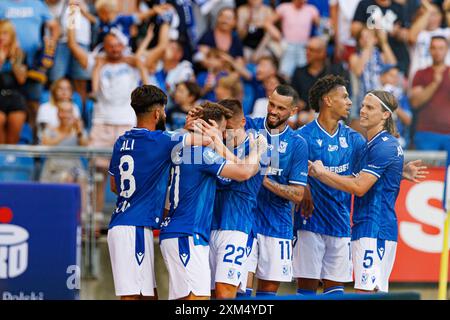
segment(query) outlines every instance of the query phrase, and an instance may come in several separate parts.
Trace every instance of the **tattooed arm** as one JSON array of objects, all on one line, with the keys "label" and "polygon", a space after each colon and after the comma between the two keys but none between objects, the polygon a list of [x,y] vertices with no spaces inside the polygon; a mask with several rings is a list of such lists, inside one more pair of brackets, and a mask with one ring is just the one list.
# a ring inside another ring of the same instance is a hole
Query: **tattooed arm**
[{"label": "tattooed arm", "polygon": [[284,185],[276,182],[270,179],[266,175],[263,182],[264,187],[273,193],[280,197],[284,198],[293,202],[297,204],[301,202],[303,198],[304,192],[304,186],[300,185],[288,184],[290,185]]}]

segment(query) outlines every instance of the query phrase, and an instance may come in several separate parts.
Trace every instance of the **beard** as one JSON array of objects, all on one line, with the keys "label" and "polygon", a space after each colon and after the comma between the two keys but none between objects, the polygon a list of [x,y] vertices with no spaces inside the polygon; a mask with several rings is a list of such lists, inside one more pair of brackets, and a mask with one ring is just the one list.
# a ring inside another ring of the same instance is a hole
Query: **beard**
[{"label": "beard", "polygon": [[155,130],[159,130],[164,131],[166,130],[166,126],[165,119],[162,117],[161,117],[156,124],[155,129]]},{"label": "beard", "polygon": [[286,119],[281,119],[275,122],[270,122],[267,118],[266,121],[267,126],[269,129],[273,129],[277,128],[286,122],[290,118],[284,118]]}]

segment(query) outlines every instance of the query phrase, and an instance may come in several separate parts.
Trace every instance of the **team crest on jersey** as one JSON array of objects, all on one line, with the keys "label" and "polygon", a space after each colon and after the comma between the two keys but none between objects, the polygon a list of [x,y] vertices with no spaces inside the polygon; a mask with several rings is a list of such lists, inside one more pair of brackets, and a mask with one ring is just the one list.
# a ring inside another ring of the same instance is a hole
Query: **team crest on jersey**
[{"label": "team crest on jersey", "polygon": [[235,269],[229,269],[228,272],[228,273],[227,275],[228,279],[232,280],[230,279],[234,279],[235,275]]},{"label": "team crest on jersey", "polygon": [[316,141],[320,147],[322,147],[322,143],[323,143],[322,139],[317,139]]},{"label": "team crest on jersey", "polygon": [[368,274],[367,273],[363,273],[361,279],[361,283],[364,285],[368,284],[367,283],[368,278]]},{"label": "team crest on jersey", "polygon": [[346,137],[339,137],[340,146],[343,148],[348,148],[348,143],[347,145]]},{"label": "team crest on jersey", "polygon": [[282,274],[285,276],[289,275],[289,267],[287,265],[283,265],[282,268]]},{"label": "team crest on jersey", "polygon": [[278,152],[283,153],[285,153],[287,149],[288,143],[284,141],[281,141],[279,145]]},{"label": "team crest on jersey", "polygon": [[216,163],[216,160],[217,162],[219,158],[220,160],[220,156],[212,150],[210,149],[205,149],[203,153],[204,159],[207,164],[211,164]]}]

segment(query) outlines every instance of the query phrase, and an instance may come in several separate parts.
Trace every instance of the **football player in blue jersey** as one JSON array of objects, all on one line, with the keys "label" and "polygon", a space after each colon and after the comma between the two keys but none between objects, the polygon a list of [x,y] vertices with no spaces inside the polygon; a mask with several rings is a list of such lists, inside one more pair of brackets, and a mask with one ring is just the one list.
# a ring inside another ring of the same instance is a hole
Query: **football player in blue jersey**
[{"label": "football player in blue jersey", "polygon": [[[250,136],[248,157],[236,163],[227,161],[210,148],[206,147],[185,147],[179,151],[173,160],[169,190],[169,212],[162,225],[160,236],[161,251],[169,274],[169,299],[186,299],[193,300],[209,298],[211,291],[211,273],[209,263],[209,244],[216,188],[216,180],[218,176],[237,181],[244,181],[249,179],[259,171],[259,155],[256,146],[256,141]],[[231,115],[230,111],[222,106],[214,103],[207,102],[203,104],[201,119],[207,123],[212,119],[218,126],[217,135],[213,136],[215,146],[218,150],[221,143],[224,148],[222,141],[227,122]]]},{"label": "football player in blue jersey", "polygon": [[[252,229],[254,224],[256,201],[259,190],[262,184],[264,171],[243,182],[239,182],[219,176],[217,183],[217,190],[214,205],[214,212],[210,244],[210,260],[212,287],[215,297],[219,299],[231,299],[236,297],[239,284],[243,284],[245,291],[247,276],[246,261],[252,250],[252,245],[247,246],[248,241],[253,239]],[[217,102],[232,112],[232,117],[227,122],[225,134],[226,144],[238,158],[242,159],[247,156],[250,150],[249,137],[244,129],[246,122],[241,103],[237,100],[227,99]],[[262,171],[265,165],[262,164]]]},{"label": "football player in blue jersey", "polygon": [[308,155],[308,147],[306,141],[288,126],[288,119],[296,113],[299,98],[297,92],[291,87],[287,85],[279,85],[269,97],[267,117],[252,119],[246,116],[246,128],[258,130],[267,137],[269,145],[268,157],[270,158],[270,165],[257,198],[255,231],[257,235],[257,248],[254,252],[254,260],[257,261],[256,274],[258,279],[257,296],[275,295],[281,282],[290,282],[292,278],[292,241],[293,235],[292,212],[292,203],[298,204],[302,201],[308,173],[307,165]]},{"label": "football player in blue jersey", "polygon": [[[312,216],[308,219],[303,217],[302,210],[298,210],[294,216],[295,235],[294,244],[293,271],[298,283],[298,294],[315,294],[321,280],[323,282],[325,294],[331,294],[344,293],[344,282],[352,282],[352,267],[350,244],[351,238],[350,221],[351,195],[342,191],[331,188],[314,177],[309,177],[309,192],[305,193],[306,198],[311,195],[314,203]],[[340,122],[348,116],[351,105],[345,85],[344,79],[338,76],[328,75],[316,81],[310,92],[310,106],[320,114],[316,120],[298,130],[301,135],[308,141],[309,151],[309,157],[311,161],[321,160],[328,171],[343,175],[350,175],[360,160],[365,149],[366,141],[360,134]],[[424,177],[426,167],[421,165],[421,160],[409,162],[404,168],[403,177],[412,181],[416,182]]]},{"label": "football player in blue jersey", "polygon": [[[158,229],[161,223],[165,197],[168,183],[172,149],[181,144],[191,145],[194,141],[194,134],[185,135],[165,132],[165,115],[164,108],[168,98],[159,88],[149,85],[144,85],[132,91],[131,104],[137,116],[137,126],[118,138],[115,144],[109,168],[111,189],[118,195],[115,210],[112,215],[108,233],[108,245],[111,261],[116,295],[124,299],[157,298],[154,270],[153,234],[151,229]],[[211,143],[211,138],[198,141],[206,144]]]},{"label": "football player in blue jersey", "polygon": [[368,141],[361,156],[361,160],[354,170],[354,176],[346,175],[341,175],[326,169],[322,161],[318,160],[311,162],[310,175],[333,188],[341,190],[355,195],[352,234],[352,253],[355,281],[355,290],[369,292],[377,291],[388,292],[389,278],[394,262],[397,243],[398,231],[397,220],[395,210],[395,203],[399,190],[402,176],[404,156],[403,151],[396,137],[395,123],[392,117],[399,104],[393,95],[384,91],[371,91],[365,96],[360,113],[360,126],[365,129]]},{"label": "football player in blue jersey", "polygon": [[[352,281],[352,266],[350,246],[351,239],[350,222],[350,214],[351,196],[347,193],[329,187],[318,180],[310,177],[308,183],[314,204],[314,209],[310,219],[305,219],[298,210],[294,216],[295,235],[294,240],[293,274],[298,284],[297,294],[314,294],[319,286],[319,281],[323,281],[324,293],[334,293],[343,292],[343,283]],[[360,158],[366,143],[365,138],[360,134],[339,121],[348,117],[352,104],[345,86],[345,81],[341,76],[327,75],[316,82],[310,90],[310,106],[319,114],[317,119],[296,131],[307,140],[309,149],[309,161],[321,160],[325,167],[331,171],[341,175],[351,175],[356,158]]]}]

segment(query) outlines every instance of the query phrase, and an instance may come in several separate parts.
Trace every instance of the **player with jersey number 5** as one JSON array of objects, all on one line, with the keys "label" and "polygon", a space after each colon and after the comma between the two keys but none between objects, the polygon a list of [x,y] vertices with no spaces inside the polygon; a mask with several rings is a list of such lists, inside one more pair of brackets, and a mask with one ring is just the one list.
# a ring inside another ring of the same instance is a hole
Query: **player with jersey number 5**
[{"label": "player with jersey number 5", "polygon": [[165,121],[166,117],[164,109],[167,102],[167,96],[157,87],[150,85],[144,85],[135,89],[131,95],[131,105],[137,115],[137,126],[128,131],[117,139],[114,146],[112,158],[109,167],[111,190],[118,195],[116,206],[110,222],[108,234],[108,244],[110,255],[116,295],[125,300],[150,299],[157,297],[154,268],[153,234],[151,229],[158,229],[161,224],[171,162],[171,155],[174,148],[192,144],[209,145],[213,141],[208,137],[198,137],[192,133],[187,134],[165,132]]},{"label": "player with jersey number 5", "polygon": [[398,231],[395,204],[398,195],[403,169],[404,153],[396,137],[396,130],[392,115],[398,107],[398,103],[393,95],[384,91],[371,91],[365,96],[360,113],[360,125],[366,131],[368,142],[354,171],[353,176],[343,176],[327,170],[320,159],[310,163],[310,175],[333,188],[341,190],[355,195],[352,234],[352,254],[355,282],[355,289],[359,292],[388,292],[389,277],[394,263],[397,244]]}]

